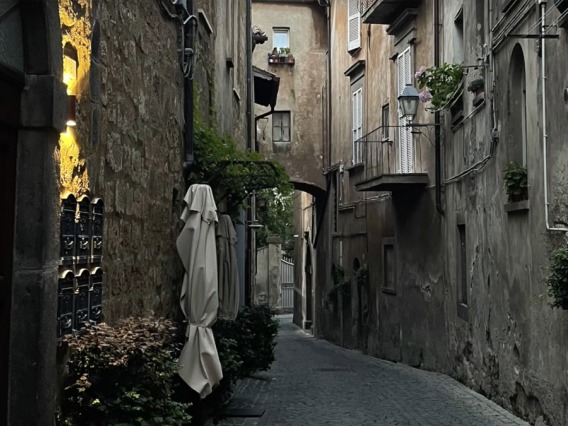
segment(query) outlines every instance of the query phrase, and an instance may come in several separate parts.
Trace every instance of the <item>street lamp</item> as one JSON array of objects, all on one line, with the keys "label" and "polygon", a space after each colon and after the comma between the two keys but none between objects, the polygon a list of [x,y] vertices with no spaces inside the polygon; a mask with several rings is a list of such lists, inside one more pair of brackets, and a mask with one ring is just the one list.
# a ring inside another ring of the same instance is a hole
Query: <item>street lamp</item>
[{"label": "street lamp", "polygon": [[407,120],[412,121],[416,115],[418,107],[419,101],[419,96],[418,91],[409,82],[402,91],[398,97],[399,104],[403,117],[409,119]]}]

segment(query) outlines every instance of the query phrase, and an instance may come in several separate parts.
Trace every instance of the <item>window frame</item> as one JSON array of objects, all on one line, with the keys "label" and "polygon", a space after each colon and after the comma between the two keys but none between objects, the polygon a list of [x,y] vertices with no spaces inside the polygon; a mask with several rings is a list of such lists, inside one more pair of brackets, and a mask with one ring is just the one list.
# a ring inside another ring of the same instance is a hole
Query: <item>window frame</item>
[{"label": "window frame", "polygon": [[[399,173],[406,174],[415,172],[415,154],[414,139],[411,128],[407,126],[411,121],[404,117],[399,107],[398,112],[398,116],[397,159],[397,168]],[[396,59],[397,85],[398,90],[397,95],[401,93],[407,83],[413,83],[413,51],[412,46],[408,46],[398,54]]]},{"label": "window frame", "polygon": [[351,87],[351,112],[352,134],[352,164],[355,165],[363,163],[363,147],[360,143],[356,145],[356,142],[363,137],[363,118],[364,114],[363,109],[364,102],[363,101],[363,84],[353,84]]},{"label": "window frame", "polygon": [[[394,237],[389,237],[387,238],[383,238],[382,245],[382,281],[383,279],[381,292],[386,294],[397,295],[397,271],[396,246]],[[392,253],[392,260],[389,267],[389,263],[387,259],[388,253]]]},{"label": "window frame", "polygon": [[[272,39],[273,51],[276,47],[276,49],[286,48],[290,49],[290,28],[288,27],[273,27],[272,30]],[[287,45],[285,46],[276,46],[276,38],[275,36],[277,33],[286,34],[287,41]]]},{"label": "window frame", "polygon": [[390,103],[384,103],[381,109],[381,115],[382,135],[383,141],[388,141],[390,138]]},{"label": "window frame", "polygon": [[[292,135],[291,129],[292,127],[292,116],[291,111],[287,110],[280,110],[278,111],[274,111],[272,115],[272,121],[271,119],[272,129],[272,143],[291,143]],[[275,119],[277,116],[281,117],[282,114],[287,114],[288,118],[288,141],[282,140],[282,135],[280,140],[276,140],[274,136],[274,130],[276,127],[280,127],[280,132],[281,136],[283,133],[283,129],[286,127],[282,125],[283,122],[281,118],[280,119],[280,126],[275,126]]]},{"label": "window frame", "polygon": [[[359,49],[361,46],[361,21],[360,4],[360,0],[347,0],[347,20],[348,18],[347,27],[347,33],[348,51],[350,52]],[[356,37],[352,38],[352,34],[356,34]],[[355,25],[356,27],[352,29],[352,25]]]}]

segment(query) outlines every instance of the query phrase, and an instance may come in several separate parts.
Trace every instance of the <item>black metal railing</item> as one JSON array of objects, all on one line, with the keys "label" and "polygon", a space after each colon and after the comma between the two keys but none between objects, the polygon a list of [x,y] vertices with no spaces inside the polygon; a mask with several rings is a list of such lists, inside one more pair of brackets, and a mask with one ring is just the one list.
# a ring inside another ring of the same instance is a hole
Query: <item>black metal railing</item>
[{"label": "black metal railing", "polygon": [[360,14],[363,15],[364,15],[369,8],[378,1],[381,1],[379,0],[360,0]]},{"label": "black metal railing", "polygon": [[381,126],[373,130],[354,142],[356,147],[362,156],[362,162],[364,166],[364,171],[360,175],[360,182],[379,177],[384,175],[391,174],[422,173],[422,150],[420,142],[419,144],[420,134],[429,137],[422,132],[411,130],[408,128],[412,135],[412,164],[404,171],[399,170],[397,159],[397,147],[394,141],[395,131],[399,132],[406,126]]},{"label": "black metal railing", "polygon": [[388,137],[388,133],[389,127],[381,126],[368,133],[354,142],[357,149],[361,152],[364,171],[361,175],[361,181],[367,180],[385,174],[394,173],[395,168],[396,156],[392,139]]}]

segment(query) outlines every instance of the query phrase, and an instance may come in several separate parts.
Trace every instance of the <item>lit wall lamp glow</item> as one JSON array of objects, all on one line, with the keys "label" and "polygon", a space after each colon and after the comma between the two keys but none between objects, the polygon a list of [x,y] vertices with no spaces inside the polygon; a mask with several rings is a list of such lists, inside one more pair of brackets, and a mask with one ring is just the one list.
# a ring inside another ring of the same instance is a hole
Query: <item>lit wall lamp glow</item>
[{"label": "lit wall lamp glow", "polygon": [[67,118],[66,125],[70,127],[75,127],[76,125],[76,96],[74,95],[68,95],[67,116]]}]

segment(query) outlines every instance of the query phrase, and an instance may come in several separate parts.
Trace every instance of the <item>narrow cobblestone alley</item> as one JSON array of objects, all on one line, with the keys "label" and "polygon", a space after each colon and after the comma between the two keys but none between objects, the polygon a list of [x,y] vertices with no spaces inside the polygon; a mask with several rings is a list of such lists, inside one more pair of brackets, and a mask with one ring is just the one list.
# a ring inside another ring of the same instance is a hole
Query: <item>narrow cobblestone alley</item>
[{"label": "narrow cobblestone alley", "polygon": [[[447,376],[387,362],[338,347],[323,340],[313,338],[291,323],[291,317],[285,316],[280,318],[281,328],[276,349],[276,361],[270,370],[240,383],[235,397],[227,414],[241,415],[247,411],[265,412],[261,417],[225,417],[217,422],[222,426],[253,425],[279,426],[290,425],[300,426],[309,425],[522,425],[528,424],[492,402]],[[212,419],[207,425],[214,424]]]}]

